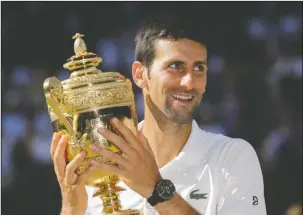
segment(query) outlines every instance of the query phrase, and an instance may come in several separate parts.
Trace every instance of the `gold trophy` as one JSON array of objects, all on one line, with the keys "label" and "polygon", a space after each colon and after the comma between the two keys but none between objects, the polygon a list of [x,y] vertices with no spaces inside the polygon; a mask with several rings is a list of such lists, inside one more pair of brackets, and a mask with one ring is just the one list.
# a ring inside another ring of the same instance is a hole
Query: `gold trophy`
[{"label": "gold trophy", "polygon": [[[90,150],[89,145],[94,143],[101,147],[116,153],[122,153],[117,147],[98,133],[97,128],[102,127],[119,134],[109,123],[109,119],[114,116],[118,118],[136,135],[138,123],[135,106],[134,95],[131,82],[118,72],[108,72],[104,73],[97,69],[98,64],[103,60],[94,53],[87,52],[86,45],[82,38],[84,35],[78,33],[72,37],[75,39],[74,48],[75,55],[68,59],[69,60],[62,66],[72,72],[69,78],[61,82],[55,77],[46,78],[43,85],[49,113],[54,133],[61,131],[71,136],[66,152],[67,160],[70,161],[79,153],[84,149],[87,153],[86,159],[77,169],[76,173],[80,174],[88,168],[92,159],[108,163],[112,162]],[[99,169],[89,175],[85,185],[99,188],[93,197],[99,196],[103,203],[103,215],[141,215],[140,211],[131,209],[123,210],[118,196],[119,192],[125,190],[118,186],[119,177],[109,172]]]}]

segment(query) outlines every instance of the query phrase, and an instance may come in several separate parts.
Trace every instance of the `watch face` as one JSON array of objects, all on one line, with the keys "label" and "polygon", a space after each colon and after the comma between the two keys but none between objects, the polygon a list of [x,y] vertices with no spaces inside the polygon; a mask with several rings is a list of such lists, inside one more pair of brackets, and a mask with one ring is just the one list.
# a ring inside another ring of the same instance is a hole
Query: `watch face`
[{"label": "watch face", "polygon": [[165,200],[168,200],[172,198],[175,191],[175,187],[173,183],[171,181],[167,180],[162,180],[158,185],[157,187],[158,195]]}]

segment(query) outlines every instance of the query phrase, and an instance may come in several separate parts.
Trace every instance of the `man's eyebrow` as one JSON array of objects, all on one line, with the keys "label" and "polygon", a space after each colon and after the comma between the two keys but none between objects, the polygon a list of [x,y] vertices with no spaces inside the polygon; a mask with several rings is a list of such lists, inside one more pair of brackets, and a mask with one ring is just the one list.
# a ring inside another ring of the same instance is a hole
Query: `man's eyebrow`
[{"label": "man's eyebrow", "polygon": [[186,62],[182,60],[178,59],[172,59],[168,60],[164,63],[167,64],[177,63],[180,64],[186,64]]},{"label": "man's eyebrow", "polygon": [[195,61],[194,64],[195,65],[200,64],[207,65],[207,61],[205,60],[202,61],[198,60],[199,61]]},{"label": "man's eyebrow", "polygon": [[[187,64],[187,62],[179,59],[170,59],[166,61],[165,62],[166,65],[174,63],[183,64]],[[207,65],[207,60],[198,60],[193,63],[195,65],[201,64],[204,65]]]}]

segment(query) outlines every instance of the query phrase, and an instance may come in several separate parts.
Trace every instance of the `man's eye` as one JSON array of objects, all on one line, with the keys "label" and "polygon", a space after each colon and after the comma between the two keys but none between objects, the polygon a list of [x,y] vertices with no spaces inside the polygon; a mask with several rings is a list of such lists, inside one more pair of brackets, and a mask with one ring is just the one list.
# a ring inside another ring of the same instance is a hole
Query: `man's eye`
[{"label": "man's eye", "polygon": [[194,71],[199,71],[200,72],[205,70],[205,66],[201,64],[198,64],[200,65],[196,65],[194,68]]},{"label": "man's eye", "polygon": [[185,66],[181,63],[172,63],[172,65],[171,63],[169,67],[173,69],[177,69],[177,70],[185,68],[183,67]]}]

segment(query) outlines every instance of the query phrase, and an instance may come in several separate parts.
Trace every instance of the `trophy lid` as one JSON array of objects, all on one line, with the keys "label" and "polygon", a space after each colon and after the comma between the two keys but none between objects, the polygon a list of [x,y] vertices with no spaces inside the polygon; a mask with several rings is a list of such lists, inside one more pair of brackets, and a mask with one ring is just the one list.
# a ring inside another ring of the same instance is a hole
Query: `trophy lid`
[{"label": "trophy lid", "polygon": [[[64,82],[70,84],[72,84],[74,88],[76,84],[77,86],[77,81],[80,85],[79,80],[84,81],[88,81],[84,79],[86,79],[88,75],[96,74],[93,78],[89,78],[89,82],[94,81],[100,82],[102,79],[104,83],[105,82],[120,80],[125,80],[124,76],[116,72],[111,72],[101,73],[101,70],[97,69],[97,67],[103,60],[102,58],[91,52],[87,52],[87,48],[85,43],[82,37],[85,35],[77,33],[71,38],[75,39],[74,45],[74,49],[75,55],[69,58],[63,66],[66,70],[67,69],[73,72],[71,74],[69,79]],[[83,77],[81,78],[75,78],[77,77]]]},{"label": "trophy lid", "polygon": [[77,33],[72,37],[75,39],[74,48],[75,55],[69,58],[63,66],[66,69],[72,71],[69,79],[62,81],[64,102],[72,114],[101,108],[106,108],[118,106],[127,106],[134,103],[134,97],[131,82],[118,72],[103,72],[96,67],[102,62],[102,58],[93,53],[87,51],[86,44],[82,38],[84,35]]}]

